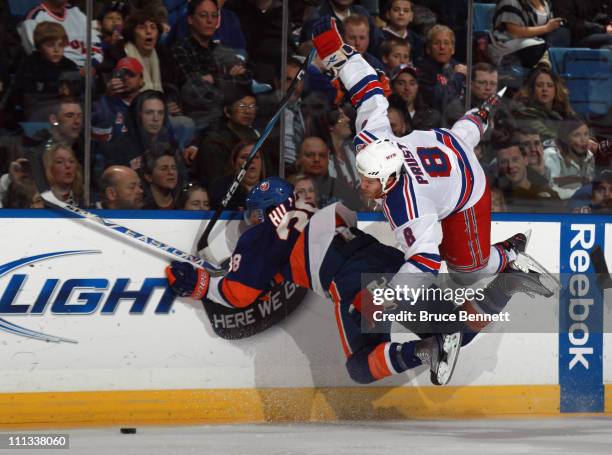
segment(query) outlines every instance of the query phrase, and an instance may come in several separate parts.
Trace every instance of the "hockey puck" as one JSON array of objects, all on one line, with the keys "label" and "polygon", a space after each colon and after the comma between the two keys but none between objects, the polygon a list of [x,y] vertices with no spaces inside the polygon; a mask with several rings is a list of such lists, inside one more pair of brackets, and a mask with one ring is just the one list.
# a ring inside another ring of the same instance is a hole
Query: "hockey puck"
[{"label": "hockey puck", "polygon": [[121,428],[120,431],[123,434],[135,434],[136,432],[136,428]]}]

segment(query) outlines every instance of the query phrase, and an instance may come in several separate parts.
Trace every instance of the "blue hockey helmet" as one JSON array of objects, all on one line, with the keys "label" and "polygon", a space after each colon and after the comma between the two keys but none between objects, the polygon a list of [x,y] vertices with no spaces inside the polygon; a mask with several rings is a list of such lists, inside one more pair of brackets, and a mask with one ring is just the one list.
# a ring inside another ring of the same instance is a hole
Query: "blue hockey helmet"
[{"label": "blue hockey helmet", "polygon": [[294,187],[287,181],[278,177],[270,177],[260,181],[249,193],[246,199],[246,204],[245,219],[248,224],[258,224],[263,222],[266,211],[284,202],[293,195]]}]

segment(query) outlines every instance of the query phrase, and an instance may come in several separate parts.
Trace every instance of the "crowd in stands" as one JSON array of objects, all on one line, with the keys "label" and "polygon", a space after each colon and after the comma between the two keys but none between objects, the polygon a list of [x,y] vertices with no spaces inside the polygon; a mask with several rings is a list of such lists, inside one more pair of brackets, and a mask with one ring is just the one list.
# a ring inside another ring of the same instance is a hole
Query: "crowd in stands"
[{"label": "crowd in stands", "polygon": [[[209,210],[217,208],[283,96],[281,87],[291,84],[312,47],[311,32],[315,20],[328,14],[339,20],[344,39],[377,70],[389,102],[388,114],[394,134],[401,137],[416,129],[449,128],[469,109],[476,107],[505,85],[506,97],[476,151],[488,177],[494,211],[609,213],[612,209],[612,143],[607,140],[612,116],[577,113],[565,80],[551,64],[549,48],[612,49],[612,0],[504,0],[481,2],[495,4],[489,35],[466,43],[467,0],[290,0],[289,5],[290,36],[282,37],[282,0],[95,0],[91,40],[91,144],[85,144],[84,109],[87,50],[87,20],[84,1],[48,0],[33,2],[27,14],[14,11],[16,2],[0,1],[0,208],[39,208],[43,206],[32,167],[40,166],[51,190],[59,199],[85,207],[108,209],[156,209]],[[361,197],[353,143],[355,112],[349,95],[337,80],[331,80],[315,57],[283,112],[284,137],[277,126],[254,158],[227,209],[244,210],[247,192],[262,178],[284,172],[298,193],[319,208],[338,200],[354,210],[378,210],[378,203]],[[474,46],[474,64],[466,66],[467,46]],[[283,39],[289,48],[289,60],[281,61]],[[91,176],[90,194],[86,201],[85,174]]]}]

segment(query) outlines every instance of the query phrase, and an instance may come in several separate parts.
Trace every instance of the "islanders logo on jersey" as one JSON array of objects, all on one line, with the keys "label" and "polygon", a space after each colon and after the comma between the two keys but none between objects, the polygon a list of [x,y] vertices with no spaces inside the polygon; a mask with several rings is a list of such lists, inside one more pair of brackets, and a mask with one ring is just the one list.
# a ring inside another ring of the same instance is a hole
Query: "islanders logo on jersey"
[{"label": "islanders logo on jersey", "polygon": [[266,191],[269,189],[270,185],[268,181],[264,181],[266,182],[261,183],[259,189],[260,187],[260,190],[265,192]]}]

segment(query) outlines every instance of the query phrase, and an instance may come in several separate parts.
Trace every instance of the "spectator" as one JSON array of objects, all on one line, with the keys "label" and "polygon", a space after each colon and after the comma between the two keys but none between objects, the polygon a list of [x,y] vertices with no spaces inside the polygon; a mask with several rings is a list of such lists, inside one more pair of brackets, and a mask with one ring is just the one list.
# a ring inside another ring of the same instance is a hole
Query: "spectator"
[{"label": "spectator", "polygon": [[531,68],[542,58],[548,46],[565,47],[569,46],[569,31],[562,27],[563,18],[559,17],[553,17],[551,6],[549,0],[501,0],[497,3],[493,20],[494,30],[492,34],[493,41],[488,47],[490,58],[495,65],[499,65],[503,57],[512,55],[518,59],[523,67]]},{"label": "spectator", "polygon": [[[254,143],[248,143],[240,142],[232,149],[229,163],[230,165],[226,170],[225,175],[219,178],[211,185],[210,190],[211,205],[214,209],[218,208],[230,187],[252,150]],[[226,208],[228,210],[244,210],[246,207],[246,198],[250,190],[262,179],[266,177],[265,168],[260,150],[255,155],[248,167],[241,183]]]},{"label": "spectator", "polygon": [[[147,10],[136,10],[127,19],[123,33],[125,41],[117,44],[106,50],[103,64],[99,69],[107,86],[107,93],[114,95],[123,89],[123,83],[118,77],[112,77],[112,72],[119,60],[127,56],[138,60],[143,68],[143,76],[144,84],[141,90],[156,90],[162,92],[167,88],[175,92],[179,76],[174,59],[169,49],[158,41],[163,32],[163,28],[154,12]],[[170,115],[180,115],[180,108],[177,96],[169,105]]]},{"label": "spectator", "polygon": [[341,182],[345,185],[356,190],[359,188],[360,180],[356,166],[355,151],[352,140],[354,135],[351,125],[350,119],[342,108],[336,108],[314,118],[314,127],[310,129],[308,136],[317,136],[324,140],[330,153],[329,169],[328,169],[330,177],[334,178]]},{"label": "spectator", "polygon": [[92,135],[93,139],[101,143],[110,141],[118,137],[127,132],[127,120],[129,116],[129,108],[133,101],[139,94],[144,85],[143,76],[143,68],[139,61],[130,57],[124,57],[118,61],[114,71],[123,84],[122,88],[115,91],[115,95],[103,95],[95,103],[93,107],[92,118]]},{"label": "spectator", "polygon": [[42,130],[36,133],[31,139],[31,146],[34,148],[43,148],[50,142],[58,142],[68,144],[82,166],[84,162],[84,142],[82,134],[83,120],[83,115],[81,106],[78,100],[70,97],[61,97],[56,100],[46,118],[51,126],[49,130]]},{"label": "spectator", "polygon": [[426,40],[426,55],[419,67],[419,84],[422,95],[426,103],[441,113],[444,107],[454,99],[462,96],[464,92],[467,69],[465,65],[459,63],[452,58],[455,52],[455,35],[451,29],[442,25],[436,25],[427,31]]},{"label": "spectator", "polygon": [[[305,124],[304,114],[302,110],[302,96],[304,85],[304,80],[298,82],[286,108],[283,112],[285,124],[284,149],[284,160],[285,164],[293,165],[296,161],[299,147],[304,138]],[[294,58],[290,58],[286,67],[286,83],[288,88],[298,74],[301,66],[301,62]],[[276,94],[279,101],[282,97],[282,95],[279,90]],[[277,85],[280,91],[280,84]]]},{"label": "spectator", "polygon": [[215,0],[193,0],[188,4],[187,17],[190,28],[190,34],[173,45],[172,52],[178,68],[179,77],[178,83],[181,88],[187,111],[191,116],[197,118],[196,122],[199,128],[206,128],[221,118],[223,102],[223,80],[235,78],[247,79],[245,66],[230,49],[224,47],[213,41],[213,36],[217,28],[219,19],[219,9]]},{"label": "spectator", "polygon": [[368,51],[370,44],[370,25],[367,17],[359,15],[353,14],[344,19],[343,24],[343,36],[344,42],[355,48],[370,65],[375,69],[384,72],[384,65],[379,59]]},{"label": "spectator", "polygon": [[603,171],[596,177],[592,183],[584,186],[577,191],[568,202],[568,208],[574,212],[581,213],[599,213],[604,212],[609,213],[612,209],[612,171],[607,169]]},{"label": "spectator", "polygon": [[[472,66],[471,75],[471,97],[469,109],[479,107],[484,101],[497,92],[498,86],[498,72],[496,67],[487,63],[478,63]],[[444,111],[444,123],[446,127],[451,127],[460,118],[466,113],[465,102],[465,93],[464,96],[451,101],[446,107]]]},{"label": "spectator", "polygon": [[64,51],[69,39],[62,25],[55,22],[45,21],[37,24],[33,32],[34,52],[23,60],[16,74],[11,97],[11,103],[14,107],[23,109],[23,120],[27,121],[32,118],[34,112],[54,102],[61,93],[61,80],[63,74],[73,72],[80,79],[78,67],[75,63],[64,56]]},{"label": "spectator", "polygon": [[100,179],[101,201],[98,208],[105,209],[132,210],[143,209],[143,191],[140,178],[134,170],[128,167],[119,165],[111,165],[102,174]]},{"label": "spectator", "polygon": [[553,73],[548,65],[540,65],[530,74],[525,84],[518,94],[518,99],[522,102],[524,107],[519,108],[514,114],[521,124],[526,123],[539,131],[541,136],[544,141],[557,138],[558,132],[558,126],[561,121],[569,117],[576,115],[569,104],[569,94],[564,82],[559,76]]},{"label": "spectator", "polygon": [[594,176],[594,155],[589,149],[589,129],[586,123],[577,116],[561,123],[559,130],[559,136],[556,142],[559,148],[549,147],[544,150],[544,157],[546,166],[550,171],[552,186],[562,199],[568,199],[583,185],[591,182]]},{"label": "spectator", "polygon": [[46,179],[53,194],[60,200],[73,205],[81,205],[83,193],[83,177],[82,168],[74,153],[68,144],[63,143],[51,142],[46,148],[42,156],[42,161]]},{"label": "spectator", "polygon": [[[503,191],[507,203],[514,210],[524,210],[531,211],[536,210],[553,211],[559,208],[559,197],[557,193],[548,186],[541,186],[537,185],[528,178],[528,158],[526,153],[521,150],[518,143],[514,141],[510,141],[506,143],[497,145],[498,180],[496,186]],[[536,201],[546,200],[546,205],[536,204]]]},{"label": "spectator", "polygon": [[318,198],[315,186],[314,180],[310,177],[304,174],[295,174],[287,178],[288,181],[294,185],[294,192],[298,198],[310,204],[315,208],[319,208],[318,203]]},{"label": "spectator", "polygon": [[538,131],[526,125],[516,131],[516,138],[522,151],[526,153],[528,157],[528,167],[546,180],[547,182],[550,181],[550,170],[546,167],[544,155],[544,149],[542,140]]},{"label": "spectator", "polygon": [[[246,40],[242,30],[239,17],[232,11],[224,7],[225,0],[217,0],[217,5],[219,9],[219,19],[217,23],[217,28],[212,38],[212,42],[223,44],[225,46],[232,49],[239,55],[246,59],[247,55],[246,46]],[[168,43],[173,43],[189,35],[188,11],[189,3],[185,4],[184,0],[166,0],[166,4],[171,3],[178,7],[180,10],[177,14],[176,20],[168,36]],[[173,11],[169,11],[171,16]]]},{"label": "spectator", "polygon": [[18,184],[24,181],[32,179],[31,170],[31,166],[29,160],[25,158],[19,158],[9,164],[8,172],[0,177],[0,209],[4,203],[7,207],[7,198],[12,184]]},{"label": "spectator", "polygon": [[407,129],[409,132],[413,130],[427,130],[432,128],[441,126],[441,120],[439,112],[431,108],[424,102],[419,89],[420,87],[416,69],[409,65],[401,65],[394,70],[391,76],[391,85],[393,93],[389,98],[390,105],[402,111],[409,126]]},{"label": "spectator", "polygon": [[[31,53],[35,48],[34,31],[38,23],[49,21],[63,25],[68,37],[65,47],[65,56],[72,61],[81,69],[85,66],[87,53],[86,48],[87,18],[78,8],[67,4],[67,0],[43,0],[41,4],[30,11],[21,25],[21,31],[22,43],[27,53]],[[102,49],[96,32],[92,29],[92,57],[94,66],[100,64],[103,59]]]},{"label": "spectator", "polygon": [[229,91],[226,96],[224,110],[225,120],[220,122],[203,135],[196,139],[197,155],[192,166],[192,176],[204,186],[210,185],[217,177],[224,174],[232,151],[236,145],[242,142],[254,143],[259,135],[252,126],[255,120],[257,112],[257,106],[256,99],[247,87],[236,86],[234,90]]},{"label": "spectator", "polygon": [[353,189],[340,180],[330,176],[329,169],[330,150],[324,140],[318,137],[311,136],[305,138],[300,148],[297,163],[297,168],[298,172],[306,175],[313,179],[319,195],[318,206],[323,207],[337,201],[343,202],[345,205],[353,210],[358,210],[361,206],[358,193]]},{"label": "spectator", "polygon": [[42,198],[34,181],[30,177],[22,180],[11,182],[11,183],[8,189],[5,208],[14,209],[37,209],[44,208],[44,203]]},{"label": "spectator", "polygon": [[111,3],[104,6],[101,10],[97,17],[97,27],[100,33],[101,41],[101,45],[103,49],[107,49],[113,46],[117,45],[123,41],[123,31],[128,10],[127,6],[124,2],[118,1],[112,1]]},{"label": "spectator", "polygon": [[172,133],[179,146],[183,148],[187,147],[192,141],[195,128],[194,121],[182,114],[180,95],[178,87],[179,75],[171,50],[159,42],[164,29],[162,20],[164,9],[162,5],[152,9],[134,11],[127,19],[124,33],[125,41],[113,46],[105,52],[105,59],[100,71],[104,73],[104,79],[107,84],[107,94],[114,95],[123,88],[123,83],[120,78],[114,77],[110,73],[120,59],[128,56],[138,60],[143,68],[143,79],[144,83],[141,91],[153,89],[164,93],[166,98],[166,105],[172,126]]},{"label": "spectator", "polygon": [[208,192],[206,189],[195,182],[191,182],[181,188],[177,195],[175,203],[175,207],[180,210],[205,211],[211,210],[210,200]]},{"label": "spectator", "polygon": [[393,69],[402,64],[412,64],[410,43],[406,40],[399,38],[389,38],[382,42],[380,49],[381,58],[385,68],[384,67],[386,74],[391,74]]},{"label": "spectator", "polygon": [[555,13],[565,20],[571,32],[571,40],[572,46],[579,47],[602,48],[612,48],[612,2],[609,0],[555,0],[554,5]]},{"label": "spectator", "polygon": [[145,156],[144,175],[145,182],[147,183],[145,196],[144,209],[161,209],[163,210],[175,209],[175,199],[174,194],[178,184],[178,173],[176,160],[174,155],[171,151],[160,154],[154,153],[149,153]]},{"label": "spectator", "polygon": [[305,20],[300,35],[300,43],[312,39],[312,25],[320,18],[329,15],[337,20],[339,24],[344,22],[347,18],[354,15],[364,16],[368,19],[370,52],[375,52],[383,38],[382,33],[376,26],[372,18],[366,9],[359,5],[355,5],[355,0],[323,0],[320,4],[321,6],[309,17]]},{"label": "spectator", "polygon": [[149,90],[141,93],[131,103],[127,120],[127,133],[122,134],[110,142],[102,143],[96,165],[97,169],[105,169],[111,165],[123,165],[137,170],[142,169],[144,156],[147,152],[164,148],[168,143],[172,149],[178,150],[176,143],[170,135],[169,118],[163,93],[157,91]]},{"label": "spectator", "polygon": [[[278,65],[282,58],[281,52],[283,39],[287,40],[287,45],[291,48],[295,46],[291,34],[283,38],[282,20],[283,10],[283,0],[228,0],[223,8],[234,12],[240,20],[240,25],[246,39],[247,53],[252,65],[253,76],[257,81],[269,84],[273,84],[274,79]],[[289,2],[289,16],[294,16],[296,2]]]},{"label": "spectator", "polygon": [[[412,62],[419,63],[424,56],[424,47],[425,41],[422,36],[410,29],[410,25],[414,17],[412,2],[409,0],[389,0],[384,10],[384,17],[388,23],[382,30],[382,34],[384,39],[398,38],[409,42],[412,55]],[[400,62],[404,64],[409,62]]]},{"label": "spectator", "polygon": [[503,192],[499,188],[493,187],[491,189],[491,212],[507,212],[507,209]]},{"label": "spectator", "polygon": [[387,113],[392,131],[394,135],[398,137],[402,137],[409,133],[408,126],[406,120],[405,113],[402,109],[393,106],[389,106]]}]

